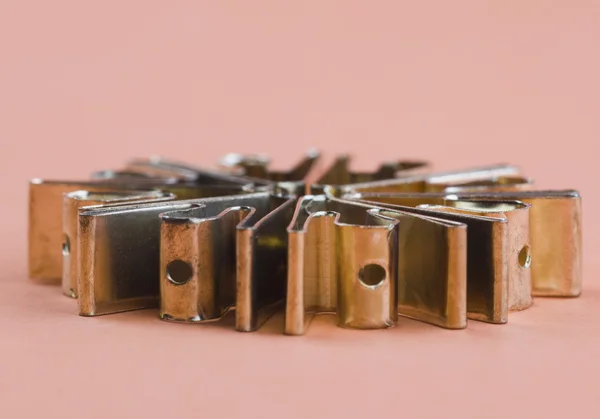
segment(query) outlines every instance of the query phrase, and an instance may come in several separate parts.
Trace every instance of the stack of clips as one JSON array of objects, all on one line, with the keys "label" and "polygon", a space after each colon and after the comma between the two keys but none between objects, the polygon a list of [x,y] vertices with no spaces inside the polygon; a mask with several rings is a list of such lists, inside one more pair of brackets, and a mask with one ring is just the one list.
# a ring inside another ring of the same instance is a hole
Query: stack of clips
[{"label": "stack of clips", "polygon": [[321,171],[319,153],[311,151],[289,172],[270,171],[267,156],[228,154],[213,172],[158,158],[130,161],[123,170],[94,173],[89,180],[78,182],[34,180],[30,183],[29,220],[29,272],[32,279],[61,282],[64,294],[76,299],[80,316],[93,316],[158,307],[163,321],[198,323],[216,320],[235,308],[235,328],[239,331],[255,331],[277,311],[285,312],[284,334],[303,335],[315,313],[333,313],[342,328],[373,329],[395,326],[400,315],[449,329],[464,329],[469,319],[499,324],[507,322],[509,313],[530,308],[534,297],[578,297],[581,292],[582,272],[581,197],[576,190],[534,190],[532,183],[516,166],[498,165],[451,172],[434,172],[422,161],[404,161],[385,164],[371,174],[349,171],[349,159],[343,156]]}]

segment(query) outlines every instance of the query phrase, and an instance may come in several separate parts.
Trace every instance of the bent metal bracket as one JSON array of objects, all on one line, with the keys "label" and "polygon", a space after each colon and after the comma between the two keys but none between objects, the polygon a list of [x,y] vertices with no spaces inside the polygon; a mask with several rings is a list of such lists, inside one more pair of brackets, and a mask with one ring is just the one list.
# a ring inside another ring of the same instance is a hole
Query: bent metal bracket
[{"label": "bent metal bracket", "polygon": [[284,334],[304,335],[314,314],[333,313],[339,326],[357,329],[373,329],[394,326],[400,315],[449,329],[465,329],[468,319],[499,324],[508,322],[509,313],[530,308],[535,297],[578,297],[581,292],[582,274],[581,195],[575,190],[534,190],[533,182],[512,165],[499,165],[449,172],[435,172],[423,161],[402,161],[383,164],[372,173],[350,171],[348,156],[340,156],[326,170],[319,170],[319,154],[311,150],[289,172],[270,171],[268,156],[231,154],[223,157],[217,170],[206,170],[158,158],[132,160],[121,170],[96,172],[86,182],[31,180],[29,200],[29,276],[35,280],[60,284],[65,295],[77,299],[78,311],[81,316],[96,316],[132,310],[159,307],[161,319],[172,322],[199,323],[216,320],[235,308],[235,328],[240,331],[256,331],[274,312],[285,311]]}]

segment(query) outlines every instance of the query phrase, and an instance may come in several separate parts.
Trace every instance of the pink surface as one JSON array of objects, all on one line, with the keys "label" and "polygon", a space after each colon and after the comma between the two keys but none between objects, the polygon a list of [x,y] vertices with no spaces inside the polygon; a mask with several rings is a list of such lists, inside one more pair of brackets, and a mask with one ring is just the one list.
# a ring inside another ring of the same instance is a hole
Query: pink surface
[{"label": "pink surface", "polygon": [[[147,418],[151,417],[290,418],[327,417],[600,418],[600,325],[600,279],[598,208],[598,140],[600,133],[600,1],[449,2],[259,2],[139,1],[107,2],[3,0],[0,4],[0,120],[2,208],[0,249],[0,417]],[[304,338],[281,336],[282,319],[275,319],[257,334],[233,332],[231,320],[214,325],[188,326],[161,323],[152,310],[89,319],[76,316],[74,302],[62,296],[59,287],[38,286],[26,278],[26,199],[28,178],[82,178],[93,170],[116,167],[131,157],[158,154],[209,166],[227,151],[268,151],[285,168],[312,144],[329,153],[352,151],[358,168],[373,168],[381,159],[428,158],[440,169],[504,162],[519,164],[543,188],[579,188],[584,197],[584,295],[574,300],[537,299],[532,309],[511,316],[506,326],[470,322],[467,331],[450,331],[403,319],[395,329],[368,332],[337,329],[329,316],[318,317]]]}]

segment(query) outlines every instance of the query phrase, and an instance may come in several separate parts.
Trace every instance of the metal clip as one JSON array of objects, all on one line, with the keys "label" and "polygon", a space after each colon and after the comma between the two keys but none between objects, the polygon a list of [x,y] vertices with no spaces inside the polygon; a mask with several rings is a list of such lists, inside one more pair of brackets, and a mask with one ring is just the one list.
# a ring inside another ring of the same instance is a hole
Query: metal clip
[{"label": "metal clip", "polygon": [[236,306],[236,330],[251,331],[259,327],[285,299],[286,258],[287,239],[284,228],[291,220],[296,199],[292,197],[275,196],[267,193],[242,196],[209,199],[198,201],[196,207],[185,210],[161,214],[161,319],[188,322],[201,322],[220,318],[230,309]]},{"label": "metal clip", "polygon": [[123,204],[131,204],[140,203],[146,201],[158,202],[164,200],[171,200],[175,198],[173,194],[156,191],[109,191],[98,193],[84,191],[80,191],[64,194],[63,215],[63,231],[64,241],[62,246],[63,260],[62,289],[64,294],[73,298],[77,298],[78,292],[78,230],[79,212],[89,210],[97,206],[107,206]]},{"label": "metal clip", "polygon": [[366,329],[389,327],[397,323],[397,269],[395,258],[398,249],[396,223],[362,207],[333,200],[326,200],[322,197],[304,196],[299,203],[288,231],[289,236],[287,301],[286,306],[285,333],[295,335],[304,334],[312,314],[323,312],[337,312],[338,324],[343,327]]},{"label": "metal clip", "polygon": [[517,200],[530,205],[530,248],[519,254],[520,264],[531,264],[532,292],[534,296],[555,297],[576,297],[581,294],[582,286],[582,205],[580,193],[573,190],[542,190],[535,191],[496,192],[492,194],[479,192],[463,193],[456,194],[458,199],[493,200]]}]

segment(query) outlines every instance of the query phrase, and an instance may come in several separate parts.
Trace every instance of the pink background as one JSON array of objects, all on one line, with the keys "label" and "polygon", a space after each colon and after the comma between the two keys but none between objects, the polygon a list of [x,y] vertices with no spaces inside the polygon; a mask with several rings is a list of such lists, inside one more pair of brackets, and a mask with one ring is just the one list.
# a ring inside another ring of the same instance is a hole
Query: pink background
[{"label": "pink background", "polygon": [[[81,418],[188,417],[394,417],[531,418],[600,418],[600,279],[600,232],[594,210],[598,207],[598,141],[600,134],[600,1],[445,2],[271,1],[107,1],[101,2],[4,0],[0,2],[0,120],[2,208],[0,246],[0,417],[77,417]],[[538,299],[530,310],[511,315],[507,326],[470,322],[467,331],[449,331],[405,319],[395,329],[365,332],[336,329],[332,317],[320,316],[303,339],[280,335],[281,319],[275,319],[258,333],[243,334],[232,331],[232,321],[196,327],[161,323],[152,310],[89,319],[76,316],[74,302],[62,296],[59,287],[37,286],[26,278],[27,179],[37,177],[49,179],[86,177],[93,170],[118,167],[128,158],[156,154],[211,166],[224,152],[271,152],[277,167],[286,168],[313,144],[328,153],[351,151],[357,168],[371,169],[382,159],[427,158],[441,169],[502,162],[517,163],[544,188],[579,188],[584,197],[584,296],[573,300]]]}]

